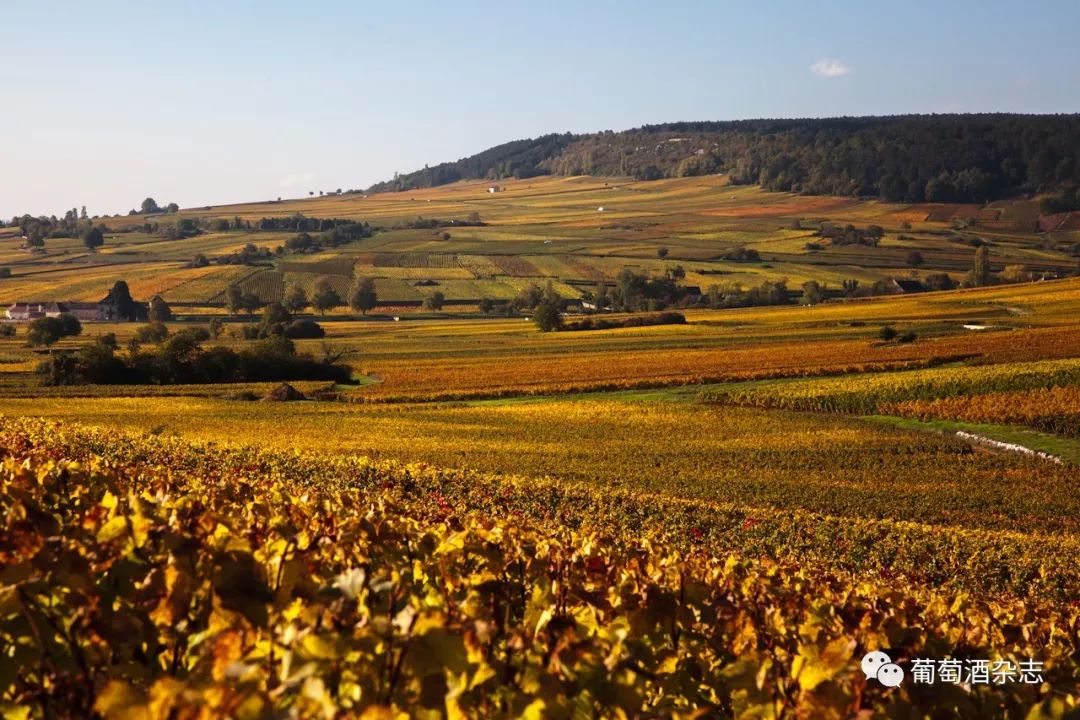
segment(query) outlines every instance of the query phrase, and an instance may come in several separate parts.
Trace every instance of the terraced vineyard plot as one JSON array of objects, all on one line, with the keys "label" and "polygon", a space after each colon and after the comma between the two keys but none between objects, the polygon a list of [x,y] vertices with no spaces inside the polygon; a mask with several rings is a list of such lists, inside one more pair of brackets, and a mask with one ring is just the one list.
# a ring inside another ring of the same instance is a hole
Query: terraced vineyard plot
[{"label": "terraced vineyard plot", "polygon": [[418,291],[410,282],[401,279],[387,278],[374,278],[379,305],[401,302],[413,302],[422,300],[423,296]]},{"label": "terraced vineyard plot", "polygon": [[530,262],[520,257],[507,255],[492,255],[488,257],[494,264],[500,268],[502,272],[513,277],[533,277],[542,275],[542,273]]},{"label": "terraced vineyard plot", "polygon": [[458,255],[458,261],[460,266],[468,270],[478,279],[489,279],[504,272],[501,267],[485,256],[479,255]]},{"label": "terraced vineyard plot", "polygon": [[355,269],[356,276],[371,277],[384,277],[415,281],[452,279],[465,280],[473,279],[473,273],[464,267],[453,266],[441,268],[427,267],[375,266],[363,266],[357,265]]},{"label": "terraced vineyard plot", "polygon": [[117,279],[126,279],[130,287],[147,299],[154,294],[164,292],[182,282],[184,278],[173,276],[178,266],[171,263],[142,263],[138,264],[109,264],[90,267],[65,267],[54,272],[44,272],[4,279],[0,279],[0,303],[7,304],[18,302],[81,301],[94,302],[102,300]]},{"label": "terraced vineyard plot", "polygon": [[266,270],[250,275],[238,284],[242,291],[252,293],[263,303],[281,302],[284,292],[284,273],[274,270]]},{"label": "terraced vineyard plot", "polygon": [[310,273],[320,275],[340,275],[347,276],[352,275],[354,265],[360,260],[356,256],[345,255],[336,257],[321,258],[311,261],[288,261],[280,262],[277,267],[280,271],[288,273]]},{"label": "terraced vineyard plot", "polygon": [[603,282],[610,279],[608,275],[584,258],[577,256],[567,255],[560,258],[568,267],[572,269],[573,274],[585,280],[595,282]]},{"label": "terraced vineyard plot", "polygon": [[220,287],[218,292],[211,297],[210,302],[217,304],[224,304],[227,290],[230,285],[240,285],[257,274],[267,272],[265,268],[254,268],[247,266],[241,266],[223,275],[229,280],[224,286]]},{"label": "terraced vineyard plot", "polygon": [[379,253],[374,256],[373,266],[381,268],[385,267],[400,268],[435,268],[439,269],[458,268],[457,255],[441,253]]},{"label": "terraced vineyard plot", "polygon": [[254,271],[250,267],[242,266],[209,266],[192,270],[192,277],[163,294],[163,298],[169,303],[199,303],[222,302],[225,291],[229,285],[237,282],[251,275]]}]

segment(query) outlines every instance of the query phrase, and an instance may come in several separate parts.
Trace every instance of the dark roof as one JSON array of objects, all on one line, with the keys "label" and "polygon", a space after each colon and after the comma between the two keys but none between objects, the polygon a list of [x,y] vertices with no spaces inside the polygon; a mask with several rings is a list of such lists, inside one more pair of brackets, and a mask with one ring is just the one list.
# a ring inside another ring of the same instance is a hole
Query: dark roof
[{"label": "dark roof", "polygon": [[904,292],[924,292],[928,289],[921,281],[910,279],[894,279],[893,282],[898,288]]}]

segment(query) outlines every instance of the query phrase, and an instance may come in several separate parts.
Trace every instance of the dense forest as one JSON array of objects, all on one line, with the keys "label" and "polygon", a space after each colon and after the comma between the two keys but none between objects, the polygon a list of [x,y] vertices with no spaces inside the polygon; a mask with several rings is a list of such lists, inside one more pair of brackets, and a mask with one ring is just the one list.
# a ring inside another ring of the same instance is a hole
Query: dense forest
[{"label": "dense forest", "polygon": [[370,192],[436,186],[463,179],[529,177],[541,174],[627,176],[645,180],[726,172],[736,183],[757,184],[767,189],[812,194],[875,196],[891,201],[981,202],[1020,194],[1059,193],[1055,210],[1075,209],[1080,178],[1080,115],[945,115],[670,123],[617,132],[608,131],[585,135],[551,135],[503,144],[462,160],[426,168],[371,187]]}]

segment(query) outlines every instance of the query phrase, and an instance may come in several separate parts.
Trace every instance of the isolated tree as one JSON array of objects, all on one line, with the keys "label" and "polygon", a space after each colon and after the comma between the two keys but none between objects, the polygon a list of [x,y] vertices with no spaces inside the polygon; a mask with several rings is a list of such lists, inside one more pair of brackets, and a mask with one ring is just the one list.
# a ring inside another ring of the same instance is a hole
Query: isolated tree
[{"label": "isolated tree", "polygon": [[442,309],[445,302],[445,295],[440,291],[435,291],[432,295],[428,296],[423,302],[424,309],[435,311],[438,311]]},{"label": "isolated tree", "polygon": [[656,252],[658,258],[666,258],[669,253],[668,247],[659,247]]},{"label": "isolated tree", "polygon": [[984,286],[990,283],[990,270],[989,247],[984,245],[978,248],[975,253],[972,274],[972,280],[974,285],[979,286]]},{"label": "isolated tree", "polygon": [[897,331],[893,327],[889,326],[883,326],[879,331],[878,335],[880,339],[887,342],[893,340],[897,335]]},{"label": "isolated tree", "polygon": [[310,305],[309,301],[303,286],[296,284],[290,285],[284,296],[282,303],[288,311],[295,314],[301,312]]},{"label": "isolated tree", "polygon": [[150,300],[148,314],[149,320],[161,322],[169,321],[173,319],[173,314],[169,305],[160,295],[156,295]]},{"label": "isolated tree", "polygon": [[354,282],[349,294],[349,304],[352,309],[360,312],[365,315],[369,311],[376,307],[377,297],[374,281],[368,278],[359,278]]},{"label": "isolated tree", "polygon": [[102,246],[105,239],[104,234],[100,228],[91,226],[82,235],[82,241],[84,245],[88,250],[93,251]]},{"label": "isolated tree", "polygon": [[814,305],[822,302],[825,298],[825,287],[816,281],[808,281],[802,285],[803,299],[806,304]]},{"label": "isolated tree", "polygon": [[562,320],[558,305],[552,302],[544,301],[537,306],[532,317],[538,329],[542,332],[549,332],[557,330],[562,327]]},{"label": "isolated tree", "polygon": [[142,214],[149,214],[161,212],[161,209],[153,198],[147,197],[141,204],[140,209]]},{"label": "isolated tree", "polygon": [[561,299],[559,295],[555,289],[553,281],[549,279],[546,283],[543,293],[543,301],[549,303],[558,304]]},{"label": "isolated tree", "polygon": [[179,207],[177,203],[173,202],[167,205],[164,211],[171,214],[179,211]]},{"label": "isolated tree", "polygon": [[275,335],[284,335],[286,326],[292,321],[292,316],[284,306],[280,303],[271,303],[264,310],[258,331],[258,337],[263,338]]},{"label": "isolated tree", "polygon": [[594,294],[594,303],[598,310],[609,306],[611,301],[609,295],[607,286],[603,283],[599,283]]},{"label": "isolated tree", "polygon": [[81,325],[75,316],[65,313],[57,317],[44,317],[33,320],[27,327],[27,344],[31,346],[49,346],[66,336],[74,336],[81,333]]},{"label": "isolated tree", "polygon": [[327,311],[343,305],[342,299],[340,295],[334,288],[329,278],[323,277],[317,280],[314,287],[314,293],[312,299],[312,307],[322,315]]},{"label": "isolated tree", "polygon": [[244,309],[243,291],[238,286],[234,285],[230,285],[226,290],[225,295],[225,306],[229,313],[235,315]]},{"label": "isolated tree", "polygon": [[914,250],[907,253],[906,260],[907,265],[913,268],[921,267],[924,263],[924,259],[921,253]]},{"label": "isolated tree", "polygon": [[80,335],[82,331],[82,327],[80,321],[73,315],[69,313],[61,313],[57,318],[61,324],[62,337],[72,337]]},{"label": "isolated tree", "polygon": [[81,208],[80,219],[84,221],[88,219],[87,211],[85,206],[84,204]]}]

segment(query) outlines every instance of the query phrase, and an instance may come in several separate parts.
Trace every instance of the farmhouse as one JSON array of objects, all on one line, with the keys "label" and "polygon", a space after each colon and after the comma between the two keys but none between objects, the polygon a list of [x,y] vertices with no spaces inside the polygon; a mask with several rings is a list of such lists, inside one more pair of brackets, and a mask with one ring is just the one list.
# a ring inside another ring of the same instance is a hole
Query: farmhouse
[{"label": "farmhouse", "polygon": [[21,320],[23,321],[36,319],[44,317],[57,317],[61,312],[57,303],[15,303],[7,308],[6,313],[6,317],[11,320]]},{"label": "farmhouse", "polygon": [[66,312],[74,316],[81,321],[94,321],[107,319],[105,315],[103,306],[99,303],[86,302],[59,303],[62,312]]},{"label": "farmhouse", "polygon": [[[111,295],[99,302],[26,302],[13,304],[6,309],[5,315],[8,320],[19,321],[27,321],[45,317],[57,317],[62,314],[71,314],[81,321],[121,320],[117,304],[112,300]],[[145,319],[147,314],[145,303],[135,303],[136,319]]]}]

